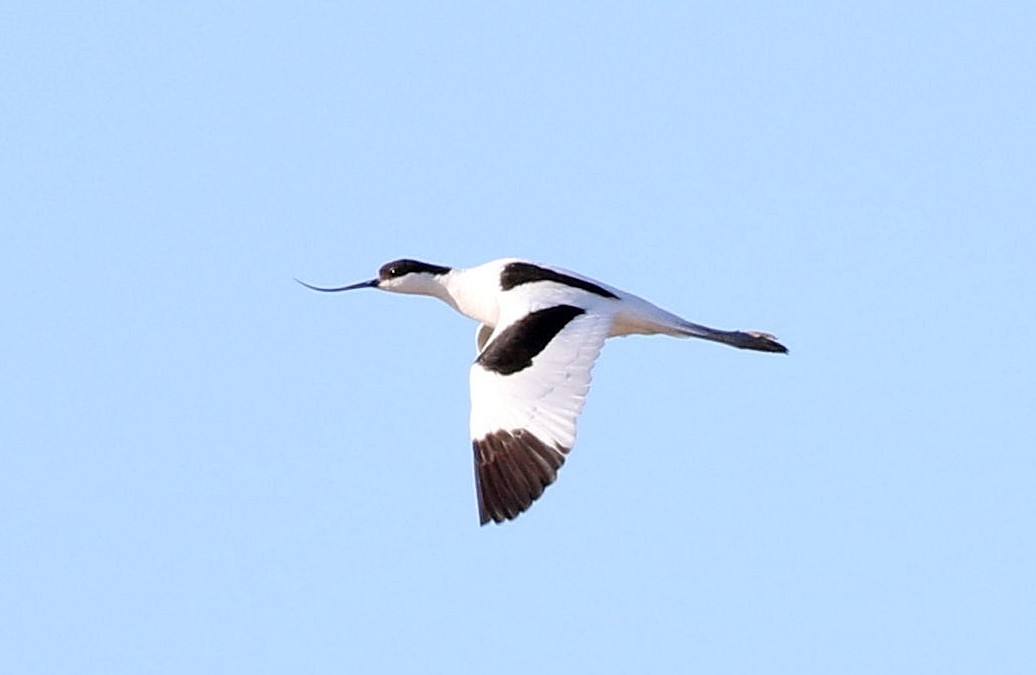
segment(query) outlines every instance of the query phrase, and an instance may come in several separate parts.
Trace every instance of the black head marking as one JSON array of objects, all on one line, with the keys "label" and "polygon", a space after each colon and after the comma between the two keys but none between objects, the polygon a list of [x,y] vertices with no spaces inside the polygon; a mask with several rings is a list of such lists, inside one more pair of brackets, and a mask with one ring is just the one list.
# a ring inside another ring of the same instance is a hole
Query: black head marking
[{"label": "black head marking", "polygon": [[408,259],[400,259],[385,264],[379,270],[379,279],[384,281],[390,279],[402,277],[414,273],[428,273],[434,275],[441,275],[449,272],[451,268]]},{"label": "black head marking", "polygon": [[513,519],[530,507],[533,503],[556,478],[557,472],[564,463],[568,448],[548,445],[525,429],[516,429],[512,431],[497,430],[473,442],[480,521],[483,525],[492,520],[498,523]]},{"label": "black head marking", "polygon": [[485,348],[475,361],[484,368],[503,375],[511,375],[531,366],[533,360],[568,323],[578,316],[585,313],[583,309],[567,305],[559,305],[532,312],[509,326]]},{"label": "black head marking", "polygon": [[500,281],[501,289],[505,291],[510,290],[520,285],[542,281],[550,281],[587,291],[602,297],[617,299],[615,294],[594,283],[532,264],[521,262],[514,262],[505,266],[500,275]]}]

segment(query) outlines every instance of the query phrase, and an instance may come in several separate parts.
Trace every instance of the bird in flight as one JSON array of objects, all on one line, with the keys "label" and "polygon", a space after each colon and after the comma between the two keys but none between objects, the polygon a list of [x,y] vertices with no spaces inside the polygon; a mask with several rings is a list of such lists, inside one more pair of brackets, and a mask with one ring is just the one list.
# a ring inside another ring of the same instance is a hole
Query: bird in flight
[{"label": "bird in flight", "polygon": [[590,386],[592,366],[607,338],[637,334],[700,338],[748,350],[783,353],[788,350],[770,334],[753,331],[724,331],[689,322],[636,296],[578,274],[555,267],[509,257],[462,270],[405,258],[384,264],[375,279],[336,288],[326,288],[298,282],[315,291],[336,292],[370,287],[396,293],[433,296],[479,323],[476,333],[477,356],[470,369],[470,431],[475,459],[475,472],[480,524],[509,521],[528,509],[555,479],[575,441],[577,420]]}]

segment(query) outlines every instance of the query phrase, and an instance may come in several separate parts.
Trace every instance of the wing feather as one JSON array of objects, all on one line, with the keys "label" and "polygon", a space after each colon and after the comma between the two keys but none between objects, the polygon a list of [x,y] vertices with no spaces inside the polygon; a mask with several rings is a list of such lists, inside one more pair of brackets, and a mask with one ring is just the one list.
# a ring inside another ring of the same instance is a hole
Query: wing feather
[{"label": "wing feather", "polygon": [[471,435],[475,457],[477,489],[481,523],[510,521],[526,510],[554,480],[576,438],[576,420],[581,411],[590,385],[592,368],[611,327],[611,314],[564,304],[563,296],[558,304],[533,307],[514,301],[511,313],[505,312],[471,369]]}]

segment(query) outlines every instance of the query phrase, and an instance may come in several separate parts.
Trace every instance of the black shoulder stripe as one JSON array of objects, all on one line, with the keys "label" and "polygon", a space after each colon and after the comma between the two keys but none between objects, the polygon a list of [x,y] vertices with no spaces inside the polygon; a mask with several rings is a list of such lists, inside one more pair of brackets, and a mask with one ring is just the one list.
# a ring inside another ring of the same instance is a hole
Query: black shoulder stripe
[{"label": "black shoulder stripe", "polygon": [[484,525],[491,520],[498,523],[513,519],[530,507],[532,503],[542,495],[546,487],[556,479],[557,470],[563,465],[567,449],[556,446],[551,447],[526,430],[518,429],[511,431],[499,430],[473,441],[476,481],[480,521]]},{"label": "black shoulder stripe", "polygon": [[505,375],[514,374],[532,365],[532,359],[542,352],[554,337],[574,318],[584,313],[583,309],[568,305],[559,305],[532,312],[509,326],[485,348],[475,361],[485,369]]},{"label": "black shoulder stripe", "polygon": [[528,263],[520,262],[514,262],[505,266],[500,275],[500,281],[501,289],[505,291],[510,290],[520,285],[541,281],[550,281],[576,288],[607,298],[618,298],[615,294],[591,282]]}]

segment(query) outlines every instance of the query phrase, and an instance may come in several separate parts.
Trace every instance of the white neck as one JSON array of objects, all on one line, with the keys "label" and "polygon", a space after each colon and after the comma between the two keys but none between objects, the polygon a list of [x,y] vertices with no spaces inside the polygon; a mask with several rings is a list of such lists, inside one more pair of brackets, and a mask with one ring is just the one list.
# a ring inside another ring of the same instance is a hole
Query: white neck
[{"label": "white neck", "polygon": [[489,265],[482,265],[477,267],[466,269],[454,269],[439,278],[441,291],[434,294],[462,314],[480,323],[495,326],[498,319],[499,309],[497,300],[499,279],[499,270]]}]

